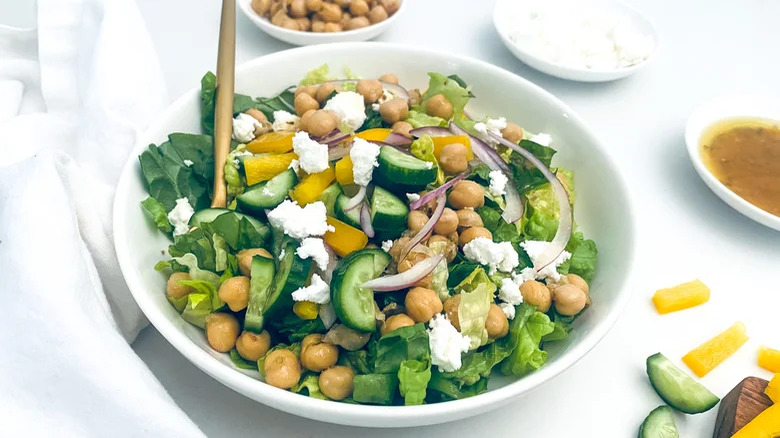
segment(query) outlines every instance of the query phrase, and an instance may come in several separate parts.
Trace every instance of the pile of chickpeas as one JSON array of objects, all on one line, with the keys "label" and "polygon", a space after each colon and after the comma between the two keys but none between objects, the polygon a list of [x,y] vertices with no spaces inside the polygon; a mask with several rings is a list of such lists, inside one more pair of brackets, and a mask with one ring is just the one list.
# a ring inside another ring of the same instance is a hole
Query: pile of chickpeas
[{"label": "pile of chickpeas", "polygon": [[309,32],[338,32],[359,29],[384,21],[398,11],[402,0],[252,0],[251,6],[256,13],[262,17],[269,19],[272,24],[286,29]]}]

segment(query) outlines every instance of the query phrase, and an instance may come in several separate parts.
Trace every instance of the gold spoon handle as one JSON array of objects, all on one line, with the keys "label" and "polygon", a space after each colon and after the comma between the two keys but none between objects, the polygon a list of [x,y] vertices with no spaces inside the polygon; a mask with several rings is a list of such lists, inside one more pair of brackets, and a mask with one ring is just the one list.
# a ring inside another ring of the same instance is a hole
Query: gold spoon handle
[{"label": "gold spoon handle", "polygon": [[224,173],[224,168],[231,142],[233,110],[235,58],[235,39],[236,5],[235,0],[223,0],[219,38],[217,68],[217,84],[215,114],[214,149],[214,179],[212,203],[212,208],[226,207],[227,194]]}]

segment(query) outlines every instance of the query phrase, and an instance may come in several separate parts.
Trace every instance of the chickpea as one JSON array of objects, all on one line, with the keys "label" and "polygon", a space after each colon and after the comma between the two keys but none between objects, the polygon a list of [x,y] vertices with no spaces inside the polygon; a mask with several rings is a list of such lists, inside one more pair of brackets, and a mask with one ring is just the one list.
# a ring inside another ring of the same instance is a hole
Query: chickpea
[{"label": "chickpea", "polygon": [[267,118],[263,112],[255,108],[251,108],[244,112],[246,114],[252,117],[256,120],[262,124],[263,123],[268,123],[268,119]]},{"label": "chickpea", "polygon": [[311,115],[315,113],[316,109],[311,109],[307,111],[301,116],[301,117],[299,121],[299,129],[308,132],[308,126]]},{"label": "chickpea", "polygon": [[407,122],[403,121],[396,121],[392,126],[392,132],[402,135],[408,138],[412,138],[410,132],[413,128],[412,125]]},{"label": "chickpea", "polygon": [[448,237],[440,235],[434,235],[429,238],[428,243],[428,247],[433,247],[437,244],[441,244],[445,245],[445,250],[444,254],[446,259],[448,263],[453,261],[457,254],[457,244],[450,240]]},{"label": "chickpea", "polygon": [[426,214],[419,210],[414,210],[409,213],[407,220],[407,225],[409,229],[415,233],[419,232],[425,225],[429,219]]},{"label": "chickpea", "polygon": [[494,303],[491,303],[485,325],[490,339],[498,339],[507,335],[509,327],[508,320],[506,316],[500,307]]},{"label": "chickpea", "polygon": [[350,13],[346,11],[344,11],[341,18],[338,23],[339,24],[340,24],[342,28],[346,29],[348,24],[352,17]]},{"label": "chickpea", "polygon": [[405,314],[401,313],[401,314],[394,315],[388,318],[383,322],[381,326],[380,331],[381,336],[387,335],[386,334],[402,327],[411,326],[415,324],[414,320]]},{"label": "chickpea", "polygon": [[549,310],[551,303],[551,293],[549,289],[545,284],[532,280],[524,281],[520,286],[520,291],[523,297],[524,302],[536,306],[538,311],[545,313]]},{"label": "chickpea", "polygon": [[448,297],[445,301],[443,305],[443,309],[447,318],[456,329],[460,332],[460,327],[458,313],[458,308],[462,298],[460,294],[459,294]]},{"label": "chickpea", "polygon": [[[338,359],[338,348],[334,345],[322,342],[322,334],[311,334],[305,337],[302,343],[302,348],[300,358],[303,367],[314,372],[319,372],[335,365]],[[309,338],[308,342],[305,341]]]},{"label": "chickpea", "polygon": [[207,340],[211,347],[216,351],[224,353],[229,351],[234,347],[239,334],[240,329],[238,320],[232,314],[224,313],[213,313],[206,316],[205,329]]},{"label": "chickpea", "polygon": [[317,32],[320,33],[325,32],[325,22],[324,22],[320,20],[313,20],[312,22],[311,29],[313,32]]},{"label": "chickpea", "polygon": [[305,0],[292,0],[289,5],[290,15],[295,18],[301,18],[306,16],[308,12],[305,4]]},{"label": "chickpea", "polygon": [[484,206],[484,190],[482,186],[473,181],[465,180],[461,180],[454,185],[448,196],[448,200],[451,205],[457,209],[469,208],[478,208]]},{"label": "chickpea", "polygon": [[457,231],[452,233],[451,233],[446,236],[448,240],[450,240],[457,248],[457,246],[459,243],[459,236]]},{"label": "chickpea", "polygon": [[297,115],[301,116],[305,113],[310,110],[315,110],[319,109],[319,102],[313,97],[306,93],[300,93],[294,99],[294,107]]},{"label": "chickpea", "polygon": [[458,218],[459,228],[477,227],[483,227],[484,225],[480,215],[472,209],[461,209],[456,211]]},{"label": "chickpea", "polygon": [[271,23],[277,26],[281,26],[288,20],[290,20],[290,17],[286,14],[284,10],[278,10],[278,11],[274,13],[272,8]]},{"label": "chickpea", "polygon": [[270,335],[265,329],[259,334],[247,331],[243,331],[236,341],[235,347],[242,358],[251,361],[257,361],[266,354],[270,347]]},{"label": "chickpea", "polygon": [[306,336],[305,336],[301,342],[301,351],[302,351],[310,346],[318,344],[323,342],[322,340],[324,336],[320,334],[311,334]]},{"label": "chickpea", "polygon": [[249,277],[251,273],[252,258],[256,255],[259,255],[273,260],[273,256],[266,250],[262,248],[252,248],[240,251],[237,253],[238,265],[241,275]]},{"label": "chickpea", "polygon": [[379,77],[379,81],[388,83],[398,85],[399,81],[396,75],[391,73],[386,73]]},{"label": "chickpea", "polygon": [[265,381],[272,386],[283,389],[289,389],[300,381],[301,369],[298,359],[292,351],[284,349],[279,349],[269,353],[264,363]]},{"label": "chickpea", "polygon": [[349,12],[354,16],[362,16],[367,14],[369,10],[368,3],[364,0],[352,0],[349,5]]},{"label": "chickpea", "polygon": [[401,252],[406,245],[408,244],[411,239],[408,237],[401,237],[395,241],[389,253],[392,256],[394,263],[398,263]]},{"label": "chickpea", "polygon": [[354,371],[350,368],[346,366],[335,366],[322,372],[319,377],[318,382],[320,389],[324,395],[333,400],[342,400],[348,397],[352,394],[354,387],[353,385]]},{"label": "chickpea", "polygon": [[286,5],[284,1],[280,1],[276,0],[277,1],[272,1],[271,4],[269,11],[269,16],[272,17],[281,11],[286,13]]},{"label": "chickpea", "polygon": [[452,143],[444,146],[441,152],[439,162],[444,172],[449,173],[458,173],[463,172],[468,169],[468,160],[467,158],[468,150],[465,145],[458,143]]},{"label": "chickpea", "polygon": [[174,272],[169,278],[167,282],[166,292],[167,296],[174,299],[178,299],[183,297],[189,294],[195,290],[193,287],[179,284],[179,281],[184,280],[191,280],[190,274],[183,272]]},{"label": "chickpea", "polygon": [[471,227],[466,229],[460,233],[459,241],[459,245],[462,247],[477,238],[483,238],[492,239],[492,233],[484,227]]},{"label": "chickpea", "polygon": [[270,9],[271,5],[271,0],[252,0],[251,5],[252,8],[259,16],[264,17]]},{"label": "chickpea", "polygon": [[562,315],[571,316],[576,315],[584,309],[587,301],[587,296],[584,291],[571,284],[567,284],[557,287],[555,290],[553,299],[556,311]]},{"label": "chickpea", "polygon": [[337,23],[341,20],[343,12],[341,8],[337,5],[330,3],[324,2],[321,7],[318,13],[324,22]]},{"label": "chickpea", "polygon": [[456,231],[458,227],[458,217],[454,210],[449,208],[445,208],[442,213],[441,217],[434,227],[434,233],[441,235],[447,235],[451,233]]},{"label": "chickpea", "polygon": [[377,5],[370,9],[370,11],[366,14],[372,24],[374,24],[385,20],[388,18],[388,14],[385,8],[381,5]]},{"label": "chickpea", "polygon": [[408,91],[409,97],[409,104],[413,106],[416,105],[420,104],[422,100],[422,95],[419,89],[414,88]]},{"label": "chickpea", "polygon": [[514,143],[518,143],[522,139],[524,134],[522,128],[518,125],[514,123],[508,122],[505,128],[501,132],[502,137],[509,141]]},{"label": "chickpea", "polygon": [[380,103],[379,112],[382,118],[386,123],[393,124],[396,122],[406,119],[408,115],[408,104],[406,100],[402,98],[393,98],[381,104]]},{"label": "chickpea", "polygon": [[335,91],[336,91],[336,87],[332,83],[326,82],[319,85],[317,89],[316,96],[317,101],[322,105],[329,95]]},{"label": "chickpea", "polygon": [[401,0],[379,0],[379,3],[386,9],[387,13],[392,15],[392,14],[396,12],[400,7]]},{"label": "chickpea", "polygon": [[[405,272],[406,271],[419,262],[428,258],[427,254],[420,252],[412,252],[402,261],[398,265],[397,269],[399,273]],[[433,275],[434,274],[430,273],[417,282],[414,286],[428,287],[432,286],[433,279]]]},{"label": "chickpea", "polygon": [[[370,104],[375,102],[381,97],[383,93],[383,89],[381,83],[377,80],[363,79],[357,82],[356,90],[358,94],[362,95],[366,104]],[[358,17],[351,20],[355,20],[363,17]]]},{"label": "chickpea", "polygon": [[320,137],[326,135],[337,128],[337,121],[335,116],[327,110],[317,110],[308,118],[308,131],[311,135]]},{"label": "chickpea", "polygon": [[343,9],[348,8],[349,4],[350,4],[351,0],[330,0],[335,4],[339,6],[339,7]]},{"label": "chickpea", "polygon": [[237,312],[247,307],[249,299],[249,290],[250,284],[249,277],[241,276],[236,276],[228,279],[223,282],[220,287],[218,293],[219,298],[227,304],[231,311]]},{"label": "chickpea", "polygon": [[420,322],[425,323],[431,320],[433,316],[439,313],[443,310],[443,305],[436,292],[430,289],[421,287],[413,287],[407,294],[405,298],[405,306],[407,314],[416,322]]},{"label": "chickpea", "polygon": [[300,30],[305,31],[310,31],[311,29],[311,20],[307,17],[303,17],[295,20],[298,24]]},{"label": "chickpea", "polygon": [[290,18],[282,22],[281,27],[282,27],[289,30],[300,31],[301,29],[298,21],[295,19]]},{"label": "chickpea", "polygon": [[321,9],[323,1],[321,0],[305,0],[305,5],[308,11],[311,12],[317,12]]},{"label": "chickpea", "polygon": [[425,108],[427,113],[432,116],[439,117],[445,119],[449,119],[452,117],[453,109],[452,105],[443,94],[437,94],[430,98],[426,103]]},{"label": "chickpea", "polygon": [[586,281],[581,277],[575,274],[568,274],[563,277],[564,284],[569,284],[574,286],[582,290],[587,296],[589,293],[589,287]]}]

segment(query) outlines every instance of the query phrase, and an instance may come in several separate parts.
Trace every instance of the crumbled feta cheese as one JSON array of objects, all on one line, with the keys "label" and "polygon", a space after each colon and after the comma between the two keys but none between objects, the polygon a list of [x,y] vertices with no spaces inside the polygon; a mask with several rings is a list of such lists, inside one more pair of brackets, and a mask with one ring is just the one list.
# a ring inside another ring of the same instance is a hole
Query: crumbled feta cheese
[{"label": "crumbled feta cheese", "polygon": [[173,233],[174,236],[185,234],[189,231],[189,221],[194,212],[193,208],[186,197],[177,199],[175,207],[168,213],[167,217],[169,221],[174,228]]},{"label": "crumbled feta cheese", "polygon": [[501,196],[506,194],[506,186],[508,179],[506,175],[500,170],[494,170],[489,173],[490,182],[489,185],[489,192],[494,196]]},{"label": "crumbled feta cheese", "polygon": [[497,270],[504,272],[510,272],[519,265],[519,256],[512,246],[511,242],[505,242],[495,243],[489,238],[479,237],[466,244],[463,248],[464,255],[470,260],[490,267],[490,272],[493,273]]},{"label": "crumbled feta cheese", "polygon": [[483,122],[478,122],[473,125],[474,130],[478,132],[484,136],[486,136],[488,132],[487,125]]},{"label": "crumbled feta cheese", "polygon": [[318,274],[313,274],[309,286],[302,287],[293,292],[292,295],[293,300],[298,301],[308,301],[320,304],[324,304],[330,301],[329,285],[323,281]]},{"label": "crumbled feta cheese", "polygon": [[507,278],[502,279],[498,297],[501,300],[513,305],[520,305],[523,301],[523,297],[520,291],[519,286],[513,279]]},{"label": "crumbled feta cheese", "polygon": [[347,131],[356,131],[364,122],[366,118],[364,99],[360,94],[350,91],[346,91],[335,94],[326,104],[324,109],[329,111],[335,114],[339,120],[342,128]]},{"label": "crumbled feta cheese", "polygon": [[416,193],[406,193],[406,196],[409,201],[410,202],[414,202],[420,199],[420,195]]},{"label": "crumbled feta cheese", "polygon": [[382,96],[379,97],[376,104],[377,106],[392,99],[396,97],[392,92],[388,90],[383,88],[383,92]]},{"label": "crumbled feta cheese", "polygon": [[387,241],[383,241],[381,247],[382,250],[389,253],[391,250],[394,244],[394,241],[392,240],[385,240]]},{"label": "crumbled feta cheese", "polygon": [[273,131],[277,132],[280,131],[296,131],[300,118],[297,116],[286,111],[280,110],[278,111],[274,111],[273,116],[274,120],[272,126]]},{"label": "crumbled feta cheese", "polygon": [[282,248],[278,257],[278,260],[282,260],[285,256],[286,255],[286,251],[285,248]]},{"label": "crumbled feta cheese", "polygon": [[479,122],[475,123],[474,128],[475,130],[484,136],[488,136],[488,133],[493,133],[501,136],[501,131],[506,128],[507,125],[505,117],[501,117],[497,119],[488,118],[483,122]]},{"label": "crumbled feta cheese", "polygon": [[505,302],[501,302],[499,306],[506,316],[508,320],[512,320],[515,316],[516,309],[513,305]]},{"label": "crumbled feta cheese", "polygon": [[296,239],[302,239],[312,236],[321,236],[328,231],[334,231],[333,227],[327,224],[326,219],[326,208],[323,202],[319,201],[308,204],[303,208],[298,205],[296,201],[285,200],[278,206],[268,213],[267,217],[271,225],[278,229],[282,229],[285,234]]},{"label": "crumbled feta cheese", "polygon": [[552,138],[549,134],[545,133],[540,133],[533,135],[530,139],[530,141],[532,141],[543,146],[547,146],[548,147],[550,146],[552,142]]},{"label": "crumbled feta cheese", "polygon": [[379,146],[360,138],[355,138],[350,153],[350,158],[353,164],[353,177],[355,184],[366,187],[372,179],[374,167],[378,167],[379,164],[377,160],[380,150]]},{"label": "crumbled feta cheese", "polygon": [[[557,269],[560,265],[571,258],[571,253],[564,250],[553,262],[549,264],[534,275],[534,279],[544,279],[549,278],[556,282],[559,282],[561,276]],[[519,244],[524,249],[535,266],[538,266],[542,262],[539,258],[550,244],[550,242],[540,241],[526,241]],[[531,269],[532,274],[534,270],[529,267],[520,272],[525,277],[527,274],[526,269]]]},{"label": "crumbled feta cheese", "polygon": [[266,186],[264,186],[262,190],[262,194],[265,196],[269,197],[273,196],[273,192]]},{"label": "crumbled feta cheese", "polygon": [[292,159],[288,168],[289,169],[293,169],[296,173],[296,174],[300,172],[300,164],[299,160],[295,159]]},{"label": "crumbled feta cheese", "polygon": [[376,103],[373,103],[371,106],[372,110],[378,112],[380,107],[380,104]]},{"label": "crumbled feta cheese", "polygon": [[471,341],[469,337],[461,334],[443,314],[436,314],[429,324],[429,345],[431,353],[431,361],[433,365],[437,365],[441,371],[448,372],[452,372],[460,368],[462,364],[461,359],[461,353],[468,352]]},{"label": "crumbled feta cheese", "polygon": [[433,168],[433,163],[431,162],[426,162],[426,167],[429,169]]},{"label": "crumbled feta cheese", "polygon": [[296,254],[302,259],[312,258],[319,268],[321,270],[325,270],[329,263],[330,256],[324,245],[324,241],[320,238],[315,238],[309,237],[302,240],[300,246],[296,249]]},{"label": "crumbled feta cheese", "polygon": [[188,159],[184,159],[183,162],[185,165],[185,166],[189,167],[193,166],[194,162]]},{"label": "crumbled feta cheese", "polygon": [[232,136],[234,140],[243,143],[247,143],[255,139],[255,128],[262,128],[262,125],[253,117],[247,114],[242,113],[233,119],[233,129]]},{"label": "crumbled feta cheese", "polygon": [[298,131],[293,138],[293,150],[298,155],[299,167],[309,174],[319,173],[327,169],[329,165],[328,154],[328,146],[311,139],[306,131]]}]

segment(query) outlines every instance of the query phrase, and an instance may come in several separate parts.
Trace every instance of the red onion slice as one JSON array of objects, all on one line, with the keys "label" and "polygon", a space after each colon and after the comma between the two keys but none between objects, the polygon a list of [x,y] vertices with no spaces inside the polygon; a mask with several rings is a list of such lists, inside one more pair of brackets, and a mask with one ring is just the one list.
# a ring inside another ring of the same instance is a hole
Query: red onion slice
[{"label": "red onion slice", "polygon": [[470,140],[472,150],[475,156],[493,170],[502,170],[509,176],[511,172],[507,164],[500,156],[495,149],[490,146],[483,141],[465,131],[454,123],[450,123],[449,129],[456,135],[462,135],[467,136]]},{"label": "red onion slice", "polygon": [[340,144],[336,146],[329,148],[328,153],[328,160],[331,161],[337,160],[345,156],[349,155],[350,151],[352,147],[352,143],[350,142],[348,143]]},{"label": "red onion slice", "polygon": [[447,190],[459,181],[465,178],[470,173],[467,171],[460,174],[451,180],[437,188],[421,196],[418,200],[414,201],[410,204],[410,209],[415,210],[419,208],[435,198],[439,197],[441,195],[445,195]]},{"label": "red onion slice", "polygon": [[392,146],[407,146],[411,144],[412,140],[404,135],[397,133],[392,133],[382,142]]},{"label": "red onion slice", "polygon": [[362,203],[366,196],[367,189],[366,186],[360,186],[359,190],[356,195],[351,198],[344,207],[344,211],[347,212],[352,210],[357,207]]},{"label": "red onion slice", "polygon": [[[379,81],[383,88],[387,90],[391,93],[396,97],[402,98],[408,101],[409,99],[409,94],[407,90],[399,85],[381,81]],[[339,80],[331,80],[325,82],[337,85],[342,85],[346,83],[357,83],[361,79],[343,79]]]},{"label": "red onion slice", "polygon": [[550,183],[553,189],[557,199],[559,207],[559,222],[557,231],[553,239],[539,258],[540,262],[534,267],[537,272],[554,262],[564,250],[571,236],[573,225],[573,219],[571,206],[569,202],[569,198],[565,188],[558,178],[536,157],[531,153],[518,145],[513,143],[494,133],[488,134],[495,140],[517,152],[542,172],[545,177]]},{"label": "red onion slice", "polygon": [[512,175],[507,175],[509,182],[505,187],[505,196],[506,206],[502,214],[502,218],[508,223],[513,224],[522,218],[524,211],[524,202],[514,183]]},{"label": "red onion slice", "polygon": [[368,238],[372,238],[375,236],[375,232],[372,226],[368,203],[363,202],[360,212],[360,224],[363,231],[366,234]]},{"label": "red onion slice", "polygon": [[377,278],[362,284],[361,288],[369,289],[378,292],[394,291],[411,287],[431,273],[444,257],[443,253],[427,258],[419,262],[403,273]]},{"label": "red onion slice", "polygon": [[451,136],[455,134],[449,129],[444,127],[436,126],[427,126],[410,130],[409,133],[415,137],[419,138],[425,135],[432,137],[438,137]]},{"label": "red onion slice", "polygon": [[437,199],[437,206],[429,219],[423,227],[408,243],[401,251],[399,259],[399,263],[404,260],[411,250],[418,244],[430,235],[430,234],[442,215],[446,204],[446,197],[442,192]]}]

